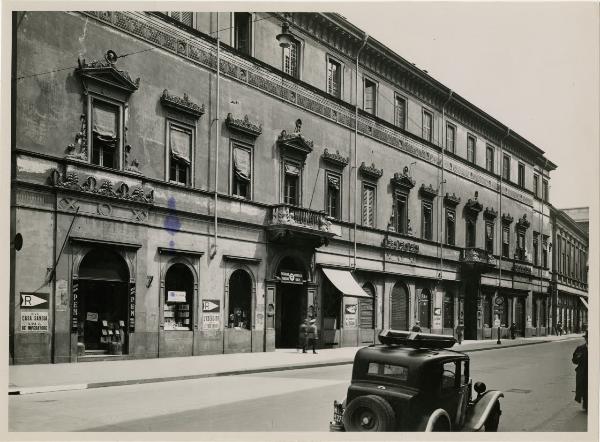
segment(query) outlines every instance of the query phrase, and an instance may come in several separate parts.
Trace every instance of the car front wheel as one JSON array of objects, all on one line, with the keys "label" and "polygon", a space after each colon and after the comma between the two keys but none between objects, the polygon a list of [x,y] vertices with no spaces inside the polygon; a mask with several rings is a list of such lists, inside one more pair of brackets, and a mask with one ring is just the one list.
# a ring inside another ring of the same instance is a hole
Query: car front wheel
[{"label": "car front wheel", "polygon": [[382,432],[394,430],[396,421],[394,411],[389,403],[381,397],[373,395],[355,397],[348,405],[343,416],[343,420],[346,431],[365,431]]},{"label": "car front wheel", "polygon": [[490,414],[485,421],[484,426],[485,432],[497,432],[499,424],[500,414],[501,416],[501,411],[499,402],[496,402]]}]

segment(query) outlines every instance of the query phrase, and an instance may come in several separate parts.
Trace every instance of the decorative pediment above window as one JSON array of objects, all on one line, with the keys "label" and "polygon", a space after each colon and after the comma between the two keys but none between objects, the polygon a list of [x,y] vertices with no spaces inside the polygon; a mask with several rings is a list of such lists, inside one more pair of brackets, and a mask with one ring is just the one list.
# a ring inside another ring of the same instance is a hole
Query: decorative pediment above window
[{"label": "decorative pediment above window", "polygon": [[491,220],[496,219],[498,212],[492,208],[491,207],[487,207],[484,212],[484,217]]},{"label": "decorative pediment above window", "polygon": [[506,213],[504,214],[502,214],[502,223],[505,224],[510,224],[512,223],[514,219],[510,214]]},{"label": "decorative pediment above window", "polygon": [[527,221],[527,217],[525,213],[522,218],[519,218],[516,225],[517,229],[522,230],[526,230],[530,227],[530,223],[528,219]]},{"label": "decorative pediment above window", "polygon": [[422,184],[419,190],[420,193],[422,197],[429,199],[434,199],[437,195],[437,189],[433,188],[433,187],[430,183],[429,186],[424,186],[426,185]]},{"label": "decorative pediment above window", "polygon": [[323,162],[324,161],[342,169],[348,164],[350,158],[342,156],[337,150],[336,153],[330,153],[326,147],[322,155]]},{"label": "decorative pediment above window", "polygon": [[165,89],[160,99],[161,102],[164,106],[181,113],[187,114],[195,119],[199,119],[205,112],[205,105],[200,106],[190,100],[188,95],[184,93],[183,97],[180,97],[169,94],[169,90]]},{"label": "decorative pediment above window", "polygon": [[228,113],[225,123],[229,129],[235,131],[240,132],[253,138],[258,137],[262,132],[262,125],[257,124],[250,121],[248,115],[245,115],[243,119],[238,119],[234,118],[232,114]]},{"label": "decorative pediment above window", "polygon": [[373,163],[369,166],[368,166],[363,162],[362,161],[360,168],[359,166],[359,170],[364,177],[369,178],[373,180],[378,180],[383,174],[383,169],[377,169],[374,163]]},{"label": "decorative pediment above window", "polygon": [[456,207],[460,202],[461,201],[460,197],[457,197],[454,193],[451,195],[448,193],[445,194],[444,201],[445,205],[451,207]]},{"label": "decorative pediment above window", "polygon": [[408,191],[413,188],[415,184],[415,180],[409,175],[409,168],[405,166],[402,173],[396,172],[391,180],[391,184],[396,188],[402,189]]},{"label": "decorative pediment above window", "polygon": [[468,199],[468,200],[465,204],[465,211],[471,215],[476,217],[482,211],[483,207],[481,203],[476,198],[474,199]]},{"label": "decorative pediment above window", "polygon": [[313,151],[314,142],[306,138],[301,133],[302,122],[299,118],[296,122],[295,132],[289,133],[285,130],[283,130],[278,138],[277,142],[280,149],[286,150],[290,153],[298,155],[304,158]]},{"label": "decorative pediment above window", "polygon": [[75,72],[79,75],[82,81],[84,89],[84,93],[87,95],[88,91],[93,84],[104,86],[129,94],[138,89],[140,81],[138,77],[134,82],[127,72],[116,68],[115,66],[118,56],[114,51],[110,50],[105,55],[105,60],[95,60],[87,63],[85,59],[78,59],[78,67]]}]

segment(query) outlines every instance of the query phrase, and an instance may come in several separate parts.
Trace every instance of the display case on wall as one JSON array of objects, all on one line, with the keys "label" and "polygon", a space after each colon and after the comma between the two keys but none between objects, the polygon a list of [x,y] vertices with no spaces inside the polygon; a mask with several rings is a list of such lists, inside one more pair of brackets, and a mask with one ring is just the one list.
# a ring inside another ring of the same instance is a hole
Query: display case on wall
[{"label": "display case on wall", "polygon": [[190,304],[186,303],[166,303],[164,306],[164,330],[191,330],[191,317]]}]

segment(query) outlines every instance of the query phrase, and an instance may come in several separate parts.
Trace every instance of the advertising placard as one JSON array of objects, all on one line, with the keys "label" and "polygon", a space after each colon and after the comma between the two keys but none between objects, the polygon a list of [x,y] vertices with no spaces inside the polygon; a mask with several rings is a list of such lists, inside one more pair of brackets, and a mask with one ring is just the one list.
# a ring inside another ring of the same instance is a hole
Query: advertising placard
[{"label": "advertising placard", "polygon": [[220,327],[220,320],[221,316],[220,309],[220,300],[212,299],[202,300],[202,329],[207,330],[218,330]]},{"label": "advertising placard", "polygon": [[345,327],[351,328],[357,326],[357,304],[345,304],[344,307],[344,321]]},{"label": "advertising placard", "polygon": [[48,332],[48,311],[21,310],[21,332],[40,333]]},{"label": "advertising placard", "polygon": [[181,302],[185,303],[186,301],[186,292],[184,291],[168,291],[167,294],[167,302]]},{"label": "advertising placard", "polygon": [[280,278],[282,283],[286,283],[301,284],[303,283],[303,277],[302,273],[298,272],[288,271],[281,270],[283,271],[280,271]]}]

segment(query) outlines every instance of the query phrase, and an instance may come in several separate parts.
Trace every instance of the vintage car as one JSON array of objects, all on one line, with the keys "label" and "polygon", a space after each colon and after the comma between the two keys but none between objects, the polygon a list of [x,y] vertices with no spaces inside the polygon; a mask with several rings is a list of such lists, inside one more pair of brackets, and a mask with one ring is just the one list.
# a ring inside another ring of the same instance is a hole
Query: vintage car
[{"label": "vintage car", "polygon": [[[334,401],[334,420],[329,424],[332,431],[497,431],[501,412],[499,398],[504,395],[501,391],[487,390],[484,383],[476,382],[473,386],[469,376],[469,357],[465,354],[448,349],[456,343],[454,337],[450,336],[388,330],[384,330],[379,336],[380,345],[373,345],[360,349],[355,356],[351,382],[344,402]],[[478,395],[473,399],[472,388]]]}]

